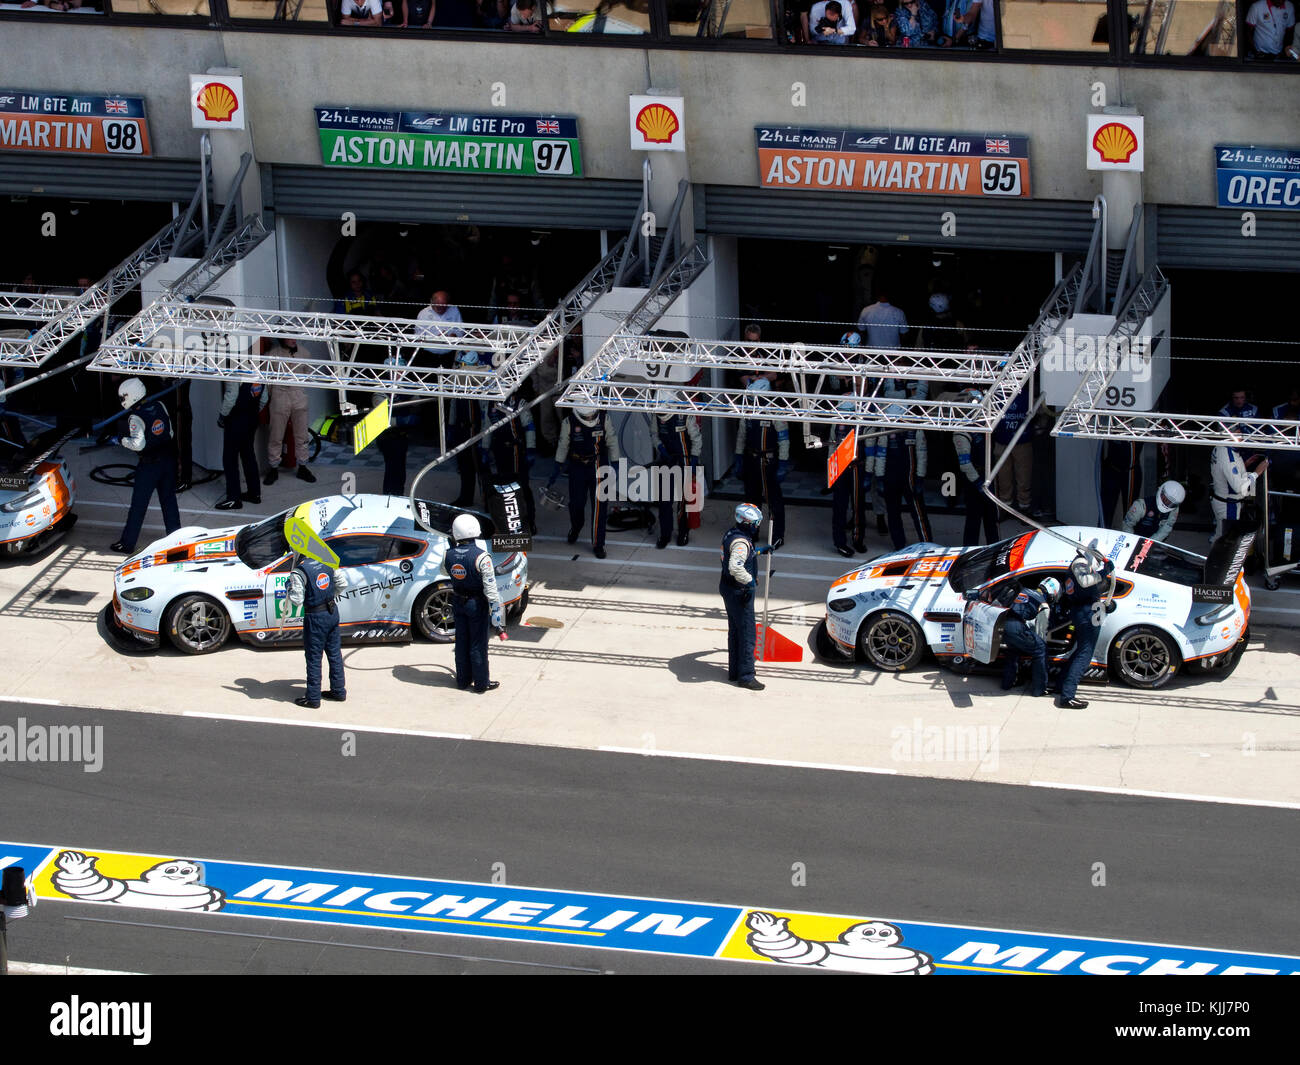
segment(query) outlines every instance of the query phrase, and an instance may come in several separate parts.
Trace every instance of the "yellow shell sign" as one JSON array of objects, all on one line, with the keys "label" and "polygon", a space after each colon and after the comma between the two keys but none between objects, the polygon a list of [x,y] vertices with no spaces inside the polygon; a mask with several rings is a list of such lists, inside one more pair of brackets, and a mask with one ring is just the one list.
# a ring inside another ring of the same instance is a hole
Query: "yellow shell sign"
[{"label": "yellow shell sign", "polygon": [[1104,162],[1113,163],[1128,162],[1138,145],[1137,138],[1130,128],[1120,122],[1111,122],[1103,126],[1097,131],[1092,140],[1093,148],[1097,151]]},{"label": "yellow shell sign", "polygon": [[211,82],[204,86],[196,96],[196,105],[209,121],[218,122],[229,122],[239,105],[237,98],[228,86],[219,82]]},{"label": "yellow shell sign", "polygon": [[653,143],[668,143],[679,128],[679,122],[674,112],[662,104],[656,103],[642,108],[636,119],[635,126],[647,140]]}]

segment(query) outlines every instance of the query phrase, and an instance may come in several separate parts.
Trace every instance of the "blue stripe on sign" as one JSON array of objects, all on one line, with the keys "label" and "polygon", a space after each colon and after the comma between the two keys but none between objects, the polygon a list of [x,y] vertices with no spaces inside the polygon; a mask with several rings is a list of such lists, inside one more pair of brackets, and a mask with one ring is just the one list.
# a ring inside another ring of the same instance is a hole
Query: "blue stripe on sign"
[{"label": "blue stripe on sign", "polygon": [[0,870],[9,866],[22,866],[27,877],[33,876],[55,852],[48,846],[7,843],[0,843]]}]

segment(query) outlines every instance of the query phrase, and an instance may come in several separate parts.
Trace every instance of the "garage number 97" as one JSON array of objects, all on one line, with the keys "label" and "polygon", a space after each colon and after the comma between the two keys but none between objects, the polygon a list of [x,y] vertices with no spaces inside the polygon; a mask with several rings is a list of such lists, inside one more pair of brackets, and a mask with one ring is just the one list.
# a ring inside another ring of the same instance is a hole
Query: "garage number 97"
[{"label": "garage number 97", "polygon": [[1019,161],[1005,160],[983,159],[980,163],[982,189],[985,195],[1017,196],[1021,195],[1021,166]]}]

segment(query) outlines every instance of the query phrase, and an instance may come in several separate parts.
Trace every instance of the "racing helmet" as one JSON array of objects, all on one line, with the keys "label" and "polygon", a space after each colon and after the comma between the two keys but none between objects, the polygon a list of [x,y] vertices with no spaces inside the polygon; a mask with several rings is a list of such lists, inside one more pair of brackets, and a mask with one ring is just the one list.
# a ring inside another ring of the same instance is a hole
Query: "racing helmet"
[{"label": "racing helmet", "polygon": [[758,392],[766,392],[771,390],[771,382],[765,377],[756,377],[747,385],[747,391]]},{"label": "racing helmet", "polygon": [[481,536],[481,527],[477,518],[470,514],[462,513],[455,518],[452,524],[451,533],[454,540],[461,542],[477,539]]},{"label": "racing helmet", "polygon": [[948,312],[950,308],[950,301],[947,294],[940,292],[935,292],[929,298],[929,305],[931,310],[936,314],[942,314]]},{"label": "racing helmet", "polygon": [[579,406],[574,408],[575,416],[584,424],[590,426],[595,425],[599,417],[600,413],[598,408],[590,406]]},{"label": "racing helmet", "polygon": [[1050,577],[1046,577],[1039,585],[1039,589],[1047,596],[1050,601],[1054,602],[1058,600],[1062,591],[1060,583],[1057,579]]},{"label": "racing helmet", "polygon": [[132,378],[125,381],[119,386],[118,393],[123,409],[128,409],[145,398],[146,388],[139,378]]},{"label": "racing helmet", "polygon": [[480,365],[479,352],[470,350],[463,350],[457,352],[455,360],[456,365],[470,367],[476,367]]},{"label": "racing helmet", "polygon": [[851,331],[843,334],[840,340],[840,345],[845,346],[860,346],[862,342],[862,338],[859,332]]},{"label": "racing helmet", "polygon": [[1158,510],[1163,513],[1168,513],[1178,508],[1184,500],[1186,495],[1184,487],[1178,481],[1170,480],[1163,483],[1158,490],[1156,498],[1156,505]]},{"label": "racing helmet", "polygon": [[762,510],[753,504],[743,503],[736,508],[734,515],[737,526],[744,528],[748,527],[757,530],[761,524],[762,518]]},{"label": "racing helmet", "polygon": [[[666,404],[674,402],[678,399],[678,394],[675,389],[663,388],[659,388],[655,395],[656,402],[660,404]],[[665,421],[675,416],[675,411],[667,411],[660,409],[655,412],[658,417]]]}]

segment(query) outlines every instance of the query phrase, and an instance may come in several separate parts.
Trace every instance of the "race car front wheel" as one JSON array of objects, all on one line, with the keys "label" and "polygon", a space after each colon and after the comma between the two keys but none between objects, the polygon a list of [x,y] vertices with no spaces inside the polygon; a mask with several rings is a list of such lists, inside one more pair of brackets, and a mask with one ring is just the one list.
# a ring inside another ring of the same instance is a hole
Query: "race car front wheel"
[{"label": "race car front wheel", "polygon": [[900,672],[913,668],[920,663],[925,651],[924,636],[918,625],[907,615],[893,611],[886,611],[870,616],[859,629],[858,644],[860,652],[870,665],[879,670],[890,672]]},{"label": "race car front wheel", "polygon": [[164,622],[164,628],[174,646],[183,653],[195,655],[209,653],[217,650],[225,643],[231,633],[231,623],[228,615],[219,603],[206,596],[197,594],[182,597],[169,606]]},{"label": "race car front wheel", "polygon": [[1113,676],[1131,687],[1146,689],[1159,688],[1169,681],[1178,670],[1180,660],[1176,646],[1169,636],[1157,629],[1147,626],[1141,626],[1122,632],[1112,645],[1109,657],[1109,663]]},{"label": "race car front wheel", "polygon": [[449,583],[444,582],[430,586],[423,591],[416,600],[413,613],[413,623],[422,637],[433,642],[445,643],[454,640],[455,627],[452,598],[453,594]]}]

